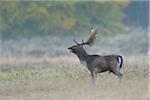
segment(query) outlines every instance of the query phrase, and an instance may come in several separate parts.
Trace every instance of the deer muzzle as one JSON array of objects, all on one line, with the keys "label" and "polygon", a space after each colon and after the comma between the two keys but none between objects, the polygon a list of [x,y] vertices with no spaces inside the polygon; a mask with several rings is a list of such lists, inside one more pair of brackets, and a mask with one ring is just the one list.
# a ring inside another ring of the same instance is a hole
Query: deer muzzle
[{"label": "deer muzzle", "polygon": [[71,47],[68,48],[70,53],[71,51],[72,53],[72,48]]}]

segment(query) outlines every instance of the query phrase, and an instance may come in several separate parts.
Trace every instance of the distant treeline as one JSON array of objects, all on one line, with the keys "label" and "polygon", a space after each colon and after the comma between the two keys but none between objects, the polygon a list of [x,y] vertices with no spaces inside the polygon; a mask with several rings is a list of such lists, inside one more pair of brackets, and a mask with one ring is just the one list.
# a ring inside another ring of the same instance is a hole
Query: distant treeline
[{"label": "distant treeline", "polygon": [[142,27],[146,29],[148,28],[148,9],[149,5],[148,1],[132,1],[124,0],[122,1],[88,1],[84,2],[74,1],[63,1],[59,2],[53,1],[37,1],[39,2],[31,1],[0,1],[0,37],[3,38],[29,37],[38,36],[44,36],[52,34],[57,35],[80,34],[84,34],[84,33],[89,31],[92,27],[97,27],[99,31],[100,32],[104,34],[113,34],[128,31],[130,28],[130,26],[135,27]]},{"label": "distant treeline", "polygon": [[149,21],[149,0],[144,0],[142,1],[135,1],[129,2],[128,6],[126,7],[124,11],[126,15],[126,16],[124,20],[125,24],[129,26],[137,27],[141,27],[147,30],[148,29]]}]

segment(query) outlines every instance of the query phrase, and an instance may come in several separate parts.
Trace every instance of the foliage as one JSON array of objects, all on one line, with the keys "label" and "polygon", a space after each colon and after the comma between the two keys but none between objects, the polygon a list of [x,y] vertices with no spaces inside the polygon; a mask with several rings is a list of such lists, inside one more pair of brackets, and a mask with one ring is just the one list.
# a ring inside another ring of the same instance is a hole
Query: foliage
[{"label": "foliage", "polygon": [[145,0],[143,1],[138,1],[140,2],[134,1],[130,2],[129,5],[124,9],[126,10],[124,10],[127,16],[126,17],[124,20],[124,22],[128,25],[133,27],[134,26],[139,27],[137,26],[141,26],[145,29],[148,29],[149,23],[148,19],[149,21],[149,0]]},{"label": "foliage", "polygon": [[59,2],[53,1],[41,1],[37,2],[33,1],[28,2],[23,1],[13,2],[0,2],[0,36],[5,38],[6,37],[31,37],[36,35],[41,36],[51,34],[58,34],[56,35],[69,34],[84,33],[86,29],[87,30],[88,30],[93,27],[97,27],[100,32],[105,33],[113,33],[123,31],[124,31],[128,28],[122,23],[123,17],[124,19],[124,14],[121,10],[129,3],[125,0],[123,1],[106,2],[104,1],[90,1],[86,2],[72,1],[68,2],[64,1]]}]

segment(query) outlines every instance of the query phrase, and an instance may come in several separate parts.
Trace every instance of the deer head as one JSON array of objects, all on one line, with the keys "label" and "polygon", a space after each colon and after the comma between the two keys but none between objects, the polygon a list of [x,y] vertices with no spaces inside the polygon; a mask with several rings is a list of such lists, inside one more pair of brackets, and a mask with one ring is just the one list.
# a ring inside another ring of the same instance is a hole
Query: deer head
[{"label": "deer head", "polygon": [[87,45],[92,46],[94,43],[96,38],[97,32],[97,30],[96,29],[92,29],[90,33],[91,33],[91,34],[88,40],[85,42],[82,40],[82,43],[78,43],[75,39],[73,41],[77,44],[68,48],[71,52],[76,54],[80,52],[84,52],[85,54],[85,50],[83,49],[83,45]]}]

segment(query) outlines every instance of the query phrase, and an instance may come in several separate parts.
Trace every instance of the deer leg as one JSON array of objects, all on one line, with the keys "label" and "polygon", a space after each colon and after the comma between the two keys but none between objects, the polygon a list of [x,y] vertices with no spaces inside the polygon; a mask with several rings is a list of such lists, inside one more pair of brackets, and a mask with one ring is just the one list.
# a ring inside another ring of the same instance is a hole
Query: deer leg
[{"label": "deer leg", "polygon": [[123,75],[118,71],[116,69],[114,72],[114,70],[112,71],[113,73],[114,74],[119,77],[120,81]]},{"label": "deer leg", "polygon": [[121,83],[121,79],[123,75],[119,72],[117,71],[112,71],[113,73],[114,74],[119,77],[119,83]]},{"label": "deer leg", "polygon": [[95,84],[96,77],[97,75],[95,71],[93,71],[91,72],[92,84]]}]

